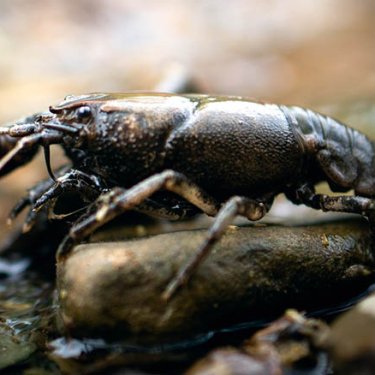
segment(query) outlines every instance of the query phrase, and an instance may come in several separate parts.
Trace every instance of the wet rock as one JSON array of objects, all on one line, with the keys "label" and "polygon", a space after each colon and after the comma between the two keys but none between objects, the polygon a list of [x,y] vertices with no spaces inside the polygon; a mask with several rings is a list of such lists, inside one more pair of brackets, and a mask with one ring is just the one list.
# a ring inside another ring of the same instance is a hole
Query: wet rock
[{"label": "wet rock", "polygon": [[27,336],[21,335],[10,328],[6,323],[1,321],[0,324],[0,370],[4,369],[12,365],[22,362],[28,358],[36,351],[37,347]]},{"label": "wet rock", "polygon": [[285,314],[280,318],[272,323],[267,327],[259,331],[251,338],[245,342],[244,349],[248,354],[256,358],[263,359],[273,358],[272,363],[278,362],[285,368],[309,366],[314,367],[319,361],[318,355],[329,333],[329,327],[322,321],[316,319],[306,318],[295,310],[287,310]]},{"label": "wet rock", "polygon": [[225,349],[219,349],[211,353],[204,359],[200,361],[189,370],[185,375],[246,375],[250,374],[257,375],[281,375],[282,371],[279,363],[270,363],[252,357],[240,350],[233,348],[227,348]]},{"label": "wet rock", "polygon": [[275,315],[290,307],[307,307],[336,301],[342,297],[348,298],[351,291],[366,283],[374,271],[374,262],[367,222],[359,220],[303,227],[256,226],[252,227],[231,227],[203,264],[198,269],[189,284],[185,287],[169,302],[162,301],[161,295],[168,283],[182,265],[202,242],[206,234],[206,230],[198,230],[163,234],[143,239],[128,241],[92,243],[77,246],[64,263],[58,264],[58,296],[60,307],[59,322],[69,331],[76,335],[113,334],[118,336],[125,333],[143,338],[183,337],[235,322],[247,320],[254,315]]},{"label": "wet rock", "polygon": [[320,350],[318,348],[325,339],[329,330],[328,326],[318,320],[305,318],[297,312],[293,310],[289,310],[279,319],[274,322],[269,326],[259,331],[239,349],[232,348],[218,349],[212,352],[206,357],[195,364],[185,375],[227,375],[260,374],[279,375],[283,374],[285,369],[293,369],[303,368],[311,371],[316,367],[321,366],[319,355]]},{"label": "wet rock", "polygon": [[353,309],[336,320],[332,326],[332,331],[329,337],[328,342],[329,351],[333,360],[334,366],[338,373],[343,374],[373,374],[375,370],[375,293],[361,302]]}]

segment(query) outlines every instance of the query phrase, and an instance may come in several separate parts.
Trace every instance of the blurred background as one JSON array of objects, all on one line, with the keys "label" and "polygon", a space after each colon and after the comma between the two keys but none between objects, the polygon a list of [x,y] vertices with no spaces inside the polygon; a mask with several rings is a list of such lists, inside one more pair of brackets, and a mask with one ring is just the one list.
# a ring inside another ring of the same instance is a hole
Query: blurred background
[{"label": "blurred background", "polygon": [[10,121],[20,116],[42,110],[70,93],[79,93],[97,91],[123,91],[153,88],[174,64],[180,64],[210,93],[242,95],[276,101],[306,105],[335,102],[375,93],[375,25],[374,21],[375,5],[374,1],[330,0],[301,1],[295,0],[234,0],[230,2],[222,0],[79,0],[71,1],[49,0],[0,0],[0,122]]},{"label": "blurred background", "polygon": [[[375,2],[368,0],[319,0],[311,1],[285,0],[156,0],[80,0],[70,1],[48,0],[0,0],[0,123],[6,123],[35,112],[44,110],[68,94],[103,91],[121,92],[131,90],[151,90],[168,77],[184,74],[191,75],[203,92],[230,95],[242,95],[269,101],[306,106],[349,120],[354,127],[366,124],[365,132],[371,132],[375,111],[372,102],[375,92],[375,54],[374,50],[375,30]],[[1,181],[0,190],[2,197],[19,194],[46,174],[43,163],[34,162],[35,168],[23,168]],[[3,202],[1,217],[13,202],[13,198]]]}]

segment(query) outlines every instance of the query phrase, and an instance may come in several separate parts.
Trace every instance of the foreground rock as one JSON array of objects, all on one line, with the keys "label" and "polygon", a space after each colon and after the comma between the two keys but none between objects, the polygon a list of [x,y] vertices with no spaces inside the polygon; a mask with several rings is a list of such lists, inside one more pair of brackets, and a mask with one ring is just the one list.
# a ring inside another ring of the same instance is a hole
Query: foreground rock
[{"label": "foreground rock", "polygon": [[110,334],[119,335],[124,333],[154,338],[169,337],[180,337],[245,320],[255,315],[275,315],[287,308],[295,307],[305,309],[350,296],[350,290],[363,285],[374,272],[374,259],[371,249],[371,242],[366,221],[347,221],[304,227],[286,227],[270,226],[248,227],[231,227],[207,259],[199,268],[189,284],[167,303],[160,298],[167,284],[181,266],[197,248],[204,238],[206,230],[199,230],[171,233],[130,241],[93,243],[77,246],[67,260],[58,266],[58,295],[60,306],[60,322],[69,331],[77,335]]},{"label": "foreground rock", "polygon": [[321,345],[329,334],[329,327],[321,321],[313,319],[307,319],[296,311],[288,310],[282,317],[272,323],[267,327],[257,332],[239,348],[232,348],[216,349],[195,364],[187,371],[186,375],[233,375],[254,374],[281,375],[289,371],[298,373],[298,369],[305,374],[314,374],[317,369],[322,374],[321,361]]},{"label": "foreground rock", "polygon": [[333,324],[327,347],[332,358],[335,370],[340,374],[373,374],[375,367],[375,294],[372,294],[353,308],[353,309],[340,317]]}]

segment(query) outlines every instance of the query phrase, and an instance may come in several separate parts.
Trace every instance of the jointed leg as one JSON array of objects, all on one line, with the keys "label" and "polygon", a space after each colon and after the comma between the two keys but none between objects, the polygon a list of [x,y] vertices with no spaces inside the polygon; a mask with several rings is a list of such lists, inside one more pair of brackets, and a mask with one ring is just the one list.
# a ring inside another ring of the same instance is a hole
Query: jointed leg
[{"label": "jointed leg", "polygon": [[177,204],[173,206],[163,202],[156,201],[152,199],[147,199],[142,203],[135,207],[134,210],[147,215],[160,219],[166,219],[170,221],[174,221],[179,220],[186,218],[190,218],[201,211],[194,206],[186,203],[182,204]]},{"label": "jointed leg", "polygon": [[[12,209],[8,217],[8,224],[10,225],[21,212],[28,206],[30,206],[30,209],[28,213],[24,222],[23,228],[23,232],[29,231],[35,223],[37,212],[33,210],[34,206],[38,199],[42,196],[44,192],[51,188],[55,183],[51,178],[47,178],[36,185],[29,189],[26,195],[20,199]],[[69,165],[65,165],[59,169],[56,173],[56,175],[60,176],[68,171],[70,167]]]},{"label": "jointed leg", "polygon": [[27,191],[27,195],[26,195],[20,199],[12,209],[8,216],[8,224],[10,225],[19,214],[28,206],[32,207],[31,208],[25,221],[24,231],[28,231],[26,229],[33,220],[36,213],[32,211],[33,206],[40,196],[54,184],[54,181],[49,178],[42,181]]},{"label": "jointed leg", "polygon": [[368,218],[370,228],[370,232],[374,242],[375,240],[375,199],[358,196],[330,196],[322,194],[316,194],[314,188],[310,186],[304,186],[295,191],[289,192],[287,195],[289,199],[296,203],[302,203],[308,206],[316,209],[320,209],[324,211],[341,212],[359,214]]},{"label": "jointed leg", "polygon": [[58,259],[66,255],[75,243],[77,243],[86,238],[98,228],[122,213],[135,207],[141,204],[153,194],[162,189],[170,191],[179,195],[197,207],[208,215],[213,216],[218,212],[219,204],[210,196],[195,184],[190,181],[182,174],[172,171],[166,171],[152,176],[146,179],[129,189],[116,188],[105,194],[99,197],[97,202],[99,206],[98,210],[93,214],[88,216],[74,224],[68,235],[59,248],[57,255]]},{"label": "jointed leg", "polygon": [[330,196],[322,194],[316,194],[314,188],[306,185],[295,191],[293,197],[291,193],[287,195],[294,203],[302,203],[308,206],[316,209],[320,209],[324,211],[342,212],[360,214],[364,216],[367,216],[375,210],[375,201],[374,199],[358,196]]},{"label": "jointed leg", "polygon": [[71,169],[66,173],[58,178],[54,184],[39,197],[32,207],[34,211],[37,211],[48,202],[57,198],[61,195],[68,192],[76,192],[80,194],[84,200],[91,202],[95,200],[106,187],[102,181],[97,176],[88,174],[75,169]]},{"label": "jointed leg", "polygon": [[209,228],[207,238],[194,255],[180,270],[174,279],[169,283],[162,296],[163,300],[169,300],[178,289],[188,281],[201,262],[205,259],[216,242],[220,240],[226,229],[237,215],[241,215],[253,221],[261,219],[267,212],[268,208],[264,203],[256,201],[243,197],[235,196],[228,200],[224,206],[220,210],[214,221],[213,225]]},{"label": "jointed leg", "polygon": [[328,211],[343,212],[360,214],[366,216],[375,209],[375,201],[369,198],[358,196],[337,196],[317,195],[317,199],[322,210],[324,211]]},{"label": "jointed leg", "polygon": [[[56,200],[59,196],[67,192],[76,192],[82,195],[82,197],[91,202],[97,198],[104,187],[100,182],[96,176],[88,175],[78,170],[70,169],[70,166],[65,166],[57,171],[56,175],[59,176],[55,182],[50,178],[43,181],[29,190],[27,195],[20,200],[12,210],[7,221],[10,223],[15,219],[22,210],[28,206],[30,206],[30,210],[28,213],[23,226],[23,231],[26,232],[32,228],[39,210],[43,207],[47,205],[50,210],[49,218],[57,218],[58,216],[53,214],[53,207]],[[59,218],[63,216],[60,214]]]}]

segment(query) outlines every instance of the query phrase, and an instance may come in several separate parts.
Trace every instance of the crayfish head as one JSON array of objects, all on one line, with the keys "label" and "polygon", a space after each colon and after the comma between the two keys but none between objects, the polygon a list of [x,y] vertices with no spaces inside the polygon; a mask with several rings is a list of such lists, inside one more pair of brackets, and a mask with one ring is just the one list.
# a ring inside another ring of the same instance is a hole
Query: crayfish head
[{"label": "crayfish head", "polygon": [[68,143],[72,146],[78,147],[95,132],[95,126],[100,109],[101,99],[105,94],[89,94],[76,96],[72,95],[68,96],[60,103],[49,108],[50,112],[55,116],[54,121],[57,125],[47,125],[63,132],[67,136],[64,143]]},{"label": "crayfish head", "polygon": [[98,104],[94,99],[98,96],[94,94],[90,94],[86,95],[74,96],[72,95],[68,96],[60,103],[58,105],[52,106],[49,109],[51,113],[55,114],[57,120],[62,124],[74,127],[79,129],[84,125],[94,121],[98,106]]}]

